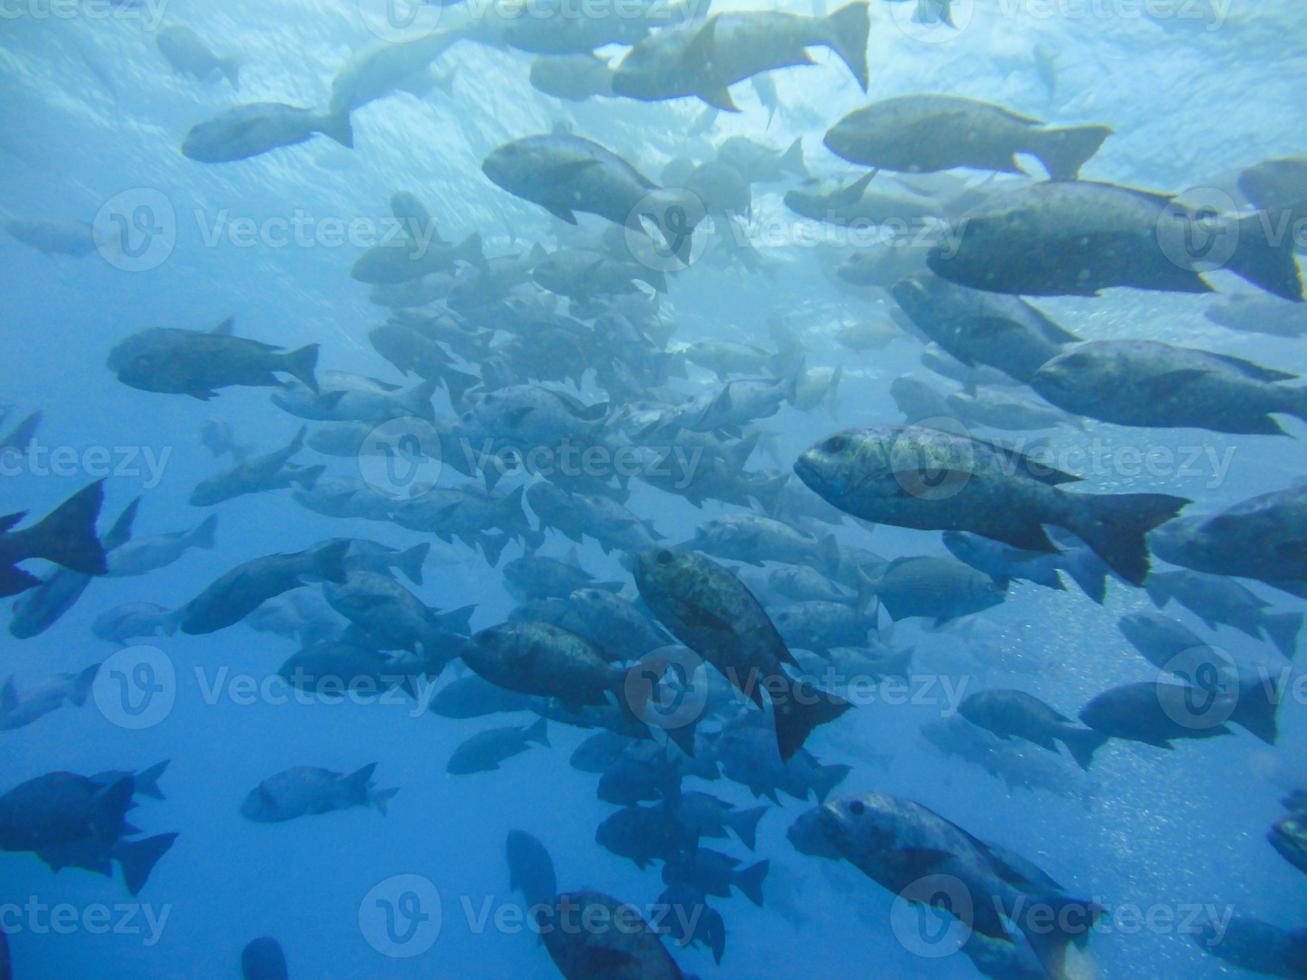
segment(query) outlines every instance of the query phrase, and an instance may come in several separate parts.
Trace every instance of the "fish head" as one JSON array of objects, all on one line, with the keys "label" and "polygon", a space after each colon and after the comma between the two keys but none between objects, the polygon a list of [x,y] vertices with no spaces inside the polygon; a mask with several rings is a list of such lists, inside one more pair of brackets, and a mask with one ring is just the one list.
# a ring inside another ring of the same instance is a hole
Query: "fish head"
[{"label": "fish head", "polygon": [[829,800],[819,809],[821,830],[842,856],[856,864],[892,849],[898,845],[900,826],[899,814],[891,799],[880,793],[872,792]]},{"label": "fish head", "polygon": [[805,485],[837,507],[853,493],[868,486],[870,481],[885,477],[892,479],[890,456],[892,442],[885,432],[874,428],[846,430],[826,438],[805,451],[794,464],[794,470]]},{"label": "fish head", "polygon": [[1300,870],[1307,872],[1307,812],[1300,812],[1285,817],[1274,824],[1268,833],[1268,840],[1279,854]]}]

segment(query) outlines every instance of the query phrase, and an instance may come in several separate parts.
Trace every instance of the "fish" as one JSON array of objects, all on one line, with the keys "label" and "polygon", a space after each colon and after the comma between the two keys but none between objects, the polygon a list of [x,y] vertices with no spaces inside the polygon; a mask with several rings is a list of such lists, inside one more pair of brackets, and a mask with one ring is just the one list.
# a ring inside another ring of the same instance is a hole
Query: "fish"
[{"label": "fish", "polygon": [[700,847],[663,864],[662,879],[667,886],[691,886],[708,895],[724,898],[730,898],[733,890],[737,890],[758,907],[763,907],[762,885],[770,868],[770,862],[764,859],[742,869],[737,866],[742,863],[739,859],[709,848]]},{"label": "fish", "polygon": [[683,191],[659,188],[617,155],[594,141],[570,134],[554,133],[526,137],[499,146],[484,159],[481,170],[491,182],[516,196],[540,206],[568,224],[577,224],[575,212],[593,213],[644,237],[639,220],[647,216],[654,222],[671,252],[683,261],[689,256],[696,219],[691,202]]},{"label": "fish", "polygon": [[310,492],[326,469],[323,465],[304,467],[289,461],[302,450],[307,429],[302,425],[289,444],[282,449],[238,463],[231,469],[201,481],[194,489],[189,499],[190,505],[202,507],[214,506],[243,495],[297,487]]},{"label": "fish", "polygon": [[662,944],[658,936],[636,909],[600,892],[582,891],[558,894],[553,902],[532,909],[535,925],[551,958],[564,980],[590,980],[627,978],[645,980],[688,980]]},{"label": "fish", "polygon": [[809,487],[840,509],[866,520],[926,530],[967,530],[1026,550],[1052,553],[1058,550],[1042,527],[1046,524],[1064,528],[1079,536],[1113,571],[1132,584],[1142,585],[1149,569],[1146,532],[1175,516],[1190,500],[1165,494],[1070,494],[1059,486],[1078,478],[1041,464],[1013,450],[938,429],[910,426],[852,429],[832,436],[806,451],[795,464],[795,471]]},{"label": "fish", "polygon": [[1285,489],[1258,495],[1231,506],[1214,515],[1186,517],[1164,524],[1149,534],[1149,543],[1159,557],[1172,564],[1205,573],[1255,579],[1302,598],[1307,598],[1307,553],[1302,546],[1307,540],[1307,485],[1296,485]]},{"label": "fish", "polygon": [[47,256],[62,255],[78,258],[88,256],[97,249],[97,240],[93,227],[83,222],[48,219],[14,219],[5,220],[4,227],[7,233],[17,241],[34,249]]},{"label": "fish", "polygon": [[202,82],[208,81],[220,75],[227,80],[233,90],[240,90],[239,73],[241,59],[236,56],[221,57],[213,53],[192,29],[183,25],[173,24],[162,27],[155,35],[156,46],[175,74],[188,76]]},{"label": "fish", "polygon": [[399,789],[378,790],[372,780],[377,763],[371,763],[348,775],[321,768],[309,767],[290,768],[267,778],[248,794],[240,808],[242,817],[257,823],[283,822],[309,815],[323,814],[359,806],[373,806],[385,816],[390,802]]},{"label": "fish", "polygon": [[1307,309],[1273,296],[1248,293],[1239,293],[1222,298],[1222,302],[1209,306],[1204,313],[1206,319],[1229,329],[1272,336],[1295,338],[1307,335]]},{"label": "fish", "polygon": [[316,343],[285,353],[278,347],[232,335],[234,319],[228,318],[208,332],[175,328],[151,328],[132,335],[115,346],[108,356],[108,366],[122,383],[142,391],[172,394],[185,394],[203,401],[215,397],[219,388],[234,386],[274,387],[279,385],[276,373],[288,373],[316,391],[315,369],[320,348]]},{"label": "fish", "polygon": [[[1163,681],[1149,681],[1120,686],[1101,693],[1086,704],[1078,714],[1082,723],[1111,738],[1135,741],[1165,749],[1173,749],[1171,741],[1179,739],[1202,739],[1232,734],[1224,723],[1211,724],[1225,713],[1220,704],[1228,692],[1199,692],[1187,685]],[[1206,711],[1213,711],[1210,719],[1201,718]]]},{"label": "fish", "polygon": [[367,48],[351,58],[332,81],[328,109],[330,118],[343,119],[347,125],[351,113],[397,90],[403,90],[422,98],[439,82],[430,72],[433,63],[469,34],[465,29],[457,28],[448,31],[434,32],[410,41],[387,40]]},{"label": "fish", "polygon": [[1156,608],[1163,609],[1173,600],[1197,616],[1213,631],[1218,624],[1233,627],[1256,639],[1269,639],[1286,659],[1293,659],[1304,617],[1302,613],[1274,613],[1266,611],[1270,604],[1230,577],[1186,570],[1151,572],[1144,586]]},{"label": "fish", "polygon": [[107,773],[90,778],[66,771],[51,772],[31,779],[0,796],[0,850],[11,852],[32,852],[54,872],[66,867],[77,867],[112,877],[114,861],[120,866],[128,892],[135,897],[142,890],[155,866],[176,840],[177,833],[165,833],[138,840],[127,839],[140,832],[125,820],[126,812],[135,805],[134,796],[158,794],[152,781],[162,769],[161,765],[150,773]]},{"label": "fish", "polygon": [[20,693],[11,674],[0,691],[0,731],[10,731],[25,727],[65,705],[80,707],[85,703],[100,667],[97,662],[78,672],[58,675],[48,678],[37,684],[27,684]]},{"label": "fish", "polygon": [[582,102],[594,97],[611,97],[613,93],[613,71],[607,60],[589,52],[539,56],[532,60],[529,72],[529,82],[537,90],[545,94],[569,101]]},{"label": "fish", "polygon": [[1280,382],[1296,379],[1294,375],[1239,358],[1148,340],[1088,341],[1071,345],[1042,365],[1030,380],[1031,387],[1048,402],[1068,412],[1122,425],[1153,427],[1186,427],[1238,434],[1283,434],[1283,428],[1269,415],[1279,412],[1307,420],[1307,388],[1288,387]]},{"label": "fish", "polygon": [[1079,342],[1079,337],[1059,326],[1035,307],[1022,299],[963,287],[936,276],[927,274],[904,279],[893,285],[891,292],[900,309],[909,317],[915,327],[964,365],[971,366],[981,364],[996,368],[1015,380],[1029,384],[1040,367],[1059,354],[1066,345]]},{"label": "fish", "polygon": [[682,546],[715,557],[760,566],[767,562],[777,562],[806,567],[824,574],[832,574],[840,562],[839,544],[833,533],[819,538],[796,529],[787,524],[756,514],[733,514],[701,523],[694,536]]},{"label": "fish", "polygon": [[218,578],[185,605],[180,614],[181,632],[191,635],[212,633],[241,621],[266,601],[293,589],[304,587],[311,579],[342,583],[348,578],[343,562],[348,549],[348,541],[337,541],[296,553],[269,555],[243,563]]},{"label": "fish", "polygon": [[340,145],[353,149],[354,137],[349,115],[330,115],[306,108],[275,102],[263,102],[236,106],[210,120],[197,124],[190,129],[182,144],[181,153],[189,159],[203,163],[226,163],[252,158],[279,148],[299,145],[319,134],[325,135]]},{"label": "fish", "polygon": [[1103,562],[1087,548],[1068,540],[1060,541],[1061,553],[1051,554],[1014,548],[982,536],[963,532],[943,531],[941,541],[955,558],[990,576],[1000,588],[1006,589],[1012,580],[1020,579],[1059,591],[1066,589],[1057,573],[1064,570],[1092,600],[1101,605],[1105,601],[1107,569]]},{"label": "fish", "polygon": [[557,877],[553,861],[545,847],[539,840],[527,832],[515,829],[508,833],[505,846],[510,875],[510,890],[522,892],[528,906],[535,906],[553,902],[558,893]]},{"label": "fish", "polygon": [[270,397],[273,404],[290,414],[308,420],[380,423],[395,419],[421,419],[434,423],[434,410],[430,402],[438,385],[436,379],[427,379],[408,389],[375,379],[339,372],[326,372],[318,378],[318,387],[315,391],[298,382],[288,383]]},{"label": "fish", "polygon": [[961,616],[977,613],[1001,604],[1006,598],[1005,590],[987,575],[961,562],[930,556],[899,557],[891,561],[870,584],[870,591],[894,620],[917,616],[934,619],[937,626]]},{"label": "fish", "polygon": [[930,173],[962,167],[1002,173],[1024,173],[1015,156],[1021,152],[1037,157],[1053,181],[1075,181],[1081,169],[1112,133],[1111,127],[1097,125],[1050,129],[1041,121],[990,103],[952,95],[918,94],[881,100],[847,114],[826,132],[823,144],[842,160],[876,169],[908,173]]},{"label": "fish", "polygon": [[1064,745],[1080,767],[1088,772],[1095,751],[1107,742],[1107,737],[1093,730],[1075,727],[1068,718],[1034,696],[1020,690],[991,689],[969,694],[958,707],[959,714],[973,724],[1003,738],[1019,738],[1052,752],[1057,753],[1057,741]]},{"label": "fish", "polygon": [[251,941],[242,949],[241,960],[242,980],[289,980],[288,966],[285,955],[280,943],[274,938],[264,936]]},{"label": "fish", "polygon": [[71,571],[89,575],[104,575],[107,570],[104,546],[96,534],[95,526],[103,499],[103,480],[99,480],[79,490],[38,522],[25,528],[15,528],[26,516],[26,511],[0,517],[0,597],[15,595],[39,585],[40,580],[17,566],[21,562],[34,558],[44,559]]},{"label": "fish", "polygon": [[612,79],[614,94],[647,102],[693,96],[722,111],[738,111],[729,93],[730,86],[765,71],[813,63],[805,48],[819,46],[828,47],[843,61],[864,93],[869,85],[866,52],[869,27],[868,4],[859,0],[821,18],[769,11],[735,11],[712,16],[702,25],[659,32],[637,42],[617,65]]},{"label": "fish", "polygon": [[126,646],[131,640],[157,636],[161,633],[174,634],[177,628],[178,612],[152,602],[128,602],[99,613],[91,625],[91,631],[97,638]]},{"label": "fish", "polygon": [[1286,930],[1269,922],[1246,915],[1233,915],[1225,922],[1213,921],[1214,917],[1199,921],[1191,937],[1195,944],[1206,953],[1241,970],[1273,977],[1300,977],[1307,973],[1307,929]]},{"label": "fish", "polygon": [[852,706],[848,701],[786,675],[782,664],[798,665],[767,613],[736,575],[700,552],[657,548],[637,555],[634,570],[637,587],[646,604],[675,637],[699,654],[759,708],[763,707],[762,687],[766,687],[772,701],[777,746],[782,762],[792,759],[815,728],[835,720]]},{"label": "fish", "polygon": [[783,182],[793,177],[808,178],[809,174],[805,163],[802,137],[796,137],[786,149],[779,150],[746,137],[738,135],[727,138],[716,149],[716,159],[728,165],[747,180],[750,184]]},{"label": "fish", "polygon": [[[1065,894],[1057,883],[1023,858],[979,840],[955,824],[914,801],[878,792],[832,799],[821,807],[817,821],[823,835],[845,860],[905,902],[941,907],[955,916],[966,915],[968,929],[1010,946],[1017,940],[1008,930],[1015,927],[1034,950],[1049,977],[1062,978],[1067,944],[1082,945],[1104,911],[1097,903]],[[937,882],[949,882],[942,895]]]},{"label": "fish", "polygon": [[1267,236],[1262,214],[1216,215],[1194,209],[1171,195],[1092,181],[1050,181],[995,195],[957,220],[927,255],[927,265],[936,275],[962,286],[1000,293],[1033,296],[1098,296],[1103,289],[1118,287],[1203,294],[1214,289],[1202,275],[1215,264],[1281,299],[1303,301],[1301,274],[1294,257],[1292,239]]},{"label": "fish", "polygon": [[1274,745],[1278,735],[1276,715],[1283,692],[1274,665],[1235,658],[1208,644],[1182,624],[1157,612],[1137,612],[1122,616],[1118,621],[1119,630],[1153,666],[1192,687],[1194,693],[1173,713],[1194,716],[1198,724],[1219,718],[1238,725],[1268,744]]},{"label": "fish", "polygon": [[502,762],[529,749],[532,742],[549,748],[545,718],[540,718],[529,726],[521,728],[515,727],[496,728],[480,732],[462,743],[454,750],[445,770],[452,775],[459,775],[498,770]]},{"label": "fish", "polygon": [[170,565],[179,560],[190,549],[212,550],[215,543],[214,536],[218,518],[218,514],[211,514],[192,529],[144,537],[137,537],[114,548],[107,553],[108,577],[137,577]]},{"label": "fish", "polygon": [[[423,655],[436,673],[446,661],[461,654],[463,638],[470,632],[470,620],[476,606],[467,606],[444,613],[431,609],[400,583],[388,575],[354,568],[340,581],[330,581],[323,586],[323,595],[330,607],[350,622],[357,637],[385,649],[407,650]],[[348,552],[349,542],[338,540],[318,547],[334,549],[343,545]]]}]

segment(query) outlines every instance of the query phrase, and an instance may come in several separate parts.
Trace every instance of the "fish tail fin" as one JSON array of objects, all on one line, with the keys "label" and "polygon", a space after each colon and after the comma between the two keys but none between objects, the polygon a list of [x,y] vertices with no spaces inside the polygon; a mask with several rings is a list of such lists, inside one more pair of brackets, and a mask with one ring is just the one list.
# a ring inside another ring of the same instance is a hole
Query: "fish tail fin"
[{"label": "fish tail fin", "polygon": [[387,815],[390,802],[399,792],[399,788],[395,787],[373,792],[370,797],[369,801],[378,811],[383,816]]},{"label": "fish tail fin", "polygon": [[290,479],[305,490],[312,490],[321,476],[326,472],[326,466],[320,464],[298,469]]},{"label": "fish tail fin", "polygon": [[1168,579],[1162,578],[1157,575],[1150,575],[1144,583],[1145,590],[1150,600],[1157,609],[1164,609],[1174,597]]},{"label": "fish tail fin", "polygon": [[1105,602],[1107,570],[1097,558],[1090,558],[1088,551],[1076,556],[1064,566],[1065,570],[1088,597],[1100,606]]},{"label": "fish tail fin", "polygon": [[79,707],[84,704],[91,690],[101,665],[97,663],[89,666],[77,674],[68,675],[69,687],[67,694],[68,701],[74,706]]},{"label": "fish tail fin", "polygon": [[1266,633],[1279,651],[1286,658],[1292,660],[1296,652],[1297,640],[1305,616],[1301,613],[1286,613],[1282,614],[1270,614],[1264,617],[1263,624]]},{"label": "fish tail fin", "polygon": [[1108,136],[1112,135],[1113,130],[1106,126],[1091,125],[1072,127],[1038,129],[1030,131],[1035,143],[1029,151],[1038,158],[1048,172],[1051,179],[1057,181],[1076,180],[1080,169],[1099,149]]},{"label": "fish tail fin", "polygon": [[316,394],[319,390],[315,372],[319,354],[319,345],[314,343],[283,355],[283,369],[294,377]]},{"label": "fish tail fin", "polygon": [[193,530],[189,537],[189,544],[193,547],[209,550],[215,546],[215,532],[218,519],[218,514],[212,514]]},{"label": "fish tail fin", "polygon": [[1300,302],[1304,301],[1302,280],[1295,256],[1295,237],[1288,228],[1276,228],[1276,217],[1262,210],[1240,219],[1237,226],[1237,246],[1228,263],[1229,268],[1245,280],[1274,295],[1289,301]]},{"label": "fish tail fin", "polygon": [[25,417],[3,441],[5,448],[25,449],[35,436],[44,416],[38,411]]},{"label": "fish tail fin", "polygon": [[1278,733],[1276,715],[1281,696],[1280,686],[1273,677],[1267,676],[1254,685],[1242,688],[1238,693],[1230,721],[1237,724],[1262,741],[1274,746]]},{"label": "fish tail fin", "polygon": [[1149,557],[1146,536],[1149,531],[1172,518],[1191,501],[1184,498],[1163,494],[1134,493],[1086,496],[1076,508],[1073,530],[1115,572],[1133,585],[1144,583],[1149,567]]},{"label": "fish tail fin", "polygon": [[779,162],[780,169],[799,177],[808,177],[809,173],[805,163],[802,136],[796,138],[782,155]]},{"label": "fish tail fin", "polygon": [[455,257],[463,260],[479,268],[485,268],[486,262],[483,252],[482,235],[478,232],[474,232],[466,237],[454,250]]},{"label": "fish tail fin", "polygon": [[231,56],[226,58],[220,59],[219,66],[222,73],[234,91],[239,91],[240,87],[240,81],[239,77],[241,65],[241,58],[238,56]]},{"label": "fish tail fin", "polygon": [[395,564],[410,581],[419,586],[423,585],[423,568],[430,550],[430,542],[424,542],[403,551],[396,557]]},{"label": "fish tail fin", "polygon": [[536,722],[531,725],[523,732],[523,736],[526,741],[531,742],[547,747],[551,747],[547,731],[547,719],[543,716],[538,718]]},{"label": "fish tail fin", "polygon": [[318,129],[321,133],[343,146],[350,149],[354,149],[354,135],[350,115],[347,109],[337,113],[325,115],[319,120]]},{"label": "fish tail fin", "polygon": [[1094,753],[1108,741],[1108,736],[1091,729],[1072,728],[1065,731],[1058,736],[1081,769],[1087,772],[1091,766]]},{"label": "fish tail fin", "polygon": [[740,841],[751,850],[756,850],[756,843],[757,828],[761,818],[766,813],[768,808],[763,806],[733,811],[727,818],[727,822]]},{"label": "fish tail fin", "polygon": [[134,896],[140,892],[146,883],[154,867],[170,848],[178,837],[178,833],[166,833],[135,842],[116,844],[111,855],[117,859],[122,869],[125,883],[130,894]]},{"label": "fish tail fin", "polygon": [[31,529],[29,533],[37,542],[36,557],[41,557],[74,571],[90,575],[103,575],[107,570],[104,550],[96,534],[95,526],[103,499],[103,479],[87,486],[66,500]]},{"label": "fish tail fin", "polygon": [[492,568],[498,566],[504,548],[510,540],[510,536],[502,533],[493,535],[484,534],[478,539],[487,562]]},{"label": "fish tail fin", "polygon": [[1084,945],[1094,924],[1105,910],[1094,902],[1062,895],[1049,895],[1029,902],[1018,925],[1050,980],[1063,980],[1066,976],[1066,949],[1069,944]]},{"label": "fish tail fin", "polygon": [[373,794],[372,779],[378,764],[374,762],[366,765],[341,779],[344,798],[353,803],[365,805],[373,801]]},{"label": "fish tail fin", "polygon": [[868,3],[858,0],[831,13],[825,20],[826,34],[829,45],[850,70],[864,93],[869,89],[869,73],[867,65],[867,47],[869,31],[869,18]]},{"label": "fish tail fin", "polygon": [[458,409],[468,391],[483,382],[479,376],[452,369],[446,369],[441,375],[441,380],[446,387],[453,407]]},{"label": "fish tail fin", "polygon": [[834,693],[820,691],[803,681],[791,681],[787,692],[781,702],[773,704],[778,747],[782,761],[786,762],[797,753],[813,730],[822,724],[832,721],[853,706]]},{"label": "fish tail fin", "polygon": [[134,775],[135,794],[147,796],[153,799],[160,800],[167,799],[157,784],[159,780],[168,767],[170,760],[165,760]]},{"label": "fish tail fin", "polygon": [[770,865],[769,860],[765,859],[737,873],[734,882],[735,887],[742,893],[756,906],[761,907],[763,903],[762,885],[768,873]]},{"label": "fish tail fin", "polygon": [[833,765],[819,765],[812,779],[813,792],[820,803],[824,803],[828,796],[839,784],[843,782],[852,771],[852,767],[844,764],[837,764]]}]

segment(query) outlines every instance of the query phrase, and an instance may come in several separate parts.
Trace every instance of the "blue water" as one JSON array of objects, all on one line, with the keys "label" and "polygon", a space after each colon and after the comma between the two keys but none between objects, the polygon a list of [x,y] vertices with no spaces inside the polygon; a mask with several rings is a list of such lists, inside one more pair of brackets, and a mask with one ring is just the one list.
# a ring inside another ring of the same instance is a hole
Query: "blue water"
[{"label": "blue water", "polygon": [[[0,216],[89,221],[116,195],[160,194],[176,215],[169,255],[148,271],[126,271],[100,256],[47,256],[0,237],[5,404],[44,414],[40,443],[74,449],[81,461],[64,477],[25,472],[3,478],[3,510],[42,514],[89,480],[88,448],[164,460],[157,486],[139,460],[106,482],[105,520],[142,493],[139,535],[190,528],[205,516],[186,502],[193,485],[219,468],[197,436],[212,415],[264,452],[287,443],[301,422],[271,407],[265,390],[230,388],[210,403],[128,389],[103,364],[114,343],[151,325],[204,329],[232,315],[237,334],[287,346],[322,344],[320,367],[400,380],[366,338],[386,315],[348,275],[358,246],[242,244],[220,222],[384,218],[394,190],[416,193],[450,242],[480,230],[490,256],[565,237],[558,221],[487,182],[479,163],[494,146],[565,122],[656,175],[671,157],[709,145],[684,134],[702,108],[696,101],[558,103],[526,85],[527,55],[466,43],[441,56],[453,93],[393,94],[355,112],[353,151],[320,138],[239,163],[206,167],[178,152],[186,130],[240,100],[324,106],[336,71],[375,38],[347,0],[167,4],[165,21],[188,24],[216,51],[242,55],[241,91],[172,75],[154,46],[151,15],[53,17],[35,2],[5,5],[0,32]],[[6,921],[16,978],[233,978],[245,943],[263,934],[282,942],[293,977],[552,977],[557,970],[529,930],[476,925],[484,908],[514,907],[502,846],[510,828],[527,829],[548,846],[564,888],[594,887],[642,907],[657,899],[662,881],[594,844],[594,827],[613,810],[566,758],[588,733],[551,724],[552,749],[534,749],[489,775],[447,776],[448,754],[469,735],[507,720],[416,717],[411,705],[240,703],[231,678],[267,679],[295,647],[241,625],[210,635],[152,640],[176,670],[175,702],[164,720],[137,732],[112,723],[94,704],[61,710],[0,738],[0,792],[53,769],[88,774],[170,760],[162,801],[146,801],[130,818],[147,833],[181,832],[138,898],[128,897],[120,878],[49,868],[30,855],[0,854],[0,903],[74,909],[78,922],[55,931],[24,910]],[[1121,908],[1217,906],[1293,928],[1303,925],[1307,881],[1264,842],[1283,795],[1307,773],[1304,705],[1286,697],[1274,749],[1243,734],[1161,750],[1113,745],[1094,764],[1090,802],[1017,789],[926,744],[918,730],[948,706],[871,704],[816,732],[807,747],[824,762],[854,766],[840,792],[875,789],[918,800],[982,838],[1021,851],[1075,893]],[[976,0],[962,29],[923,38],[875,3],[869,51],[873,98],[929,90],[966,94],[1058,122],[1107,122],[1117,130],[1092,164],[1094,178],[1168,190],[1227,185],[1229,173],[1262,159],[1303,152],[1306,19],[1295,3],[1230,0],[1220,20],[1176,24],[1073,3],[1056,15]],[[703,262],[675,276],[664,306],[679,325],[675,338],[769,344],[767,320],[781,314],[801,333],[812,366],[844,366],[837,411],[783,412],[763,423],[783,469],[811,442],[844,426],[898,419],[888,383],[918,366],[919,344],[905,337],[881,351],[853,354],[832,341],[841,323],[887,318],[891,300],[842,286],[821,271],[825,249],[760,245],[775,269],[767,278]],[[888,925],[892,896],[856,871],[796,853],[784,831],[808,805],[789,800],[763,817],[757,855],[772,860],[762,910],[739,897],[715,903],[728,924],[727,954],[718,967],[706,950],[669,947],[685,972],[721,978],[977,976],[965,957],[923,960],[898,943]],[[1114,627],[1119,615],[1151,607],[1144,593],[1113,582],[1106,605],[1017,582],[1005,604],[982,615],[979,639],[898,624],[893,642],[918,648],[916,676],[950,673],[977,687],[1025,686],[1069,714],[1105,688],[1155,676]],[[100,579],[49,632],[26,642],[4,637],[0,674],[33,681],[103,660],[115,650],[89,628],[100,612],[130,600],[180,606],[235,563],[348,534],[406,547],[424,538],[389,524],[320,518],[282,491],[242,497],[220,506],[218,543],[146,578]],[[1304,472],[1303,423],[1286,419],[1284,439],[1089,425],[1052,433],[1058,444],[1234,449],[1230,471],[1091,476],[1093,491],[1158,490],[1194,498],[1205,512],[1287,485]],[[1302,341],[1226,331],[1202,317],[1211,297],[1116,290],[1101,298],[1039,301],[1054,321],[1090,339],[1148,336],[1307,373]],[[781,148],[802,135],[812,171],[847,173],[819,145],[823,129],[867,98],[827,51],[816,66],[773,73],[784,108],[770,125],[747,85],[735,86],[742,113],[719,116],[710,140],[746,134]],[[262,779],[294,765],[352,771],[376,761],[378,786],[401,788],[386,817],[364,807],[270,826],[243,820],[239,804]],[[1243,974],[1200,950],[1179,928],[1100,929],[1074,967],[1082,977],[1217,977]],[[372,888],[396,875],[421,875],[440,893],[440,936],[411,959],[383,955],[359,912]],[[475,603],[474,630],[500,623],[514,605],[495,570],[469,548],[435,542],[419,597],[442,610]],[[729,508],[710,502],[703,511],[637,482],[629,505],[675,543]],[[935,534],[846,526],[839,538],[886,555],[945,554]],[[1051,99],[1035,75],[1030,51],[1039,42],[1057,52],[1059,83]],[[631,580],[618,561],[587,541],[579,558],[598,578]],[[783,184],[754,188],[755,220],[784,219]],[[1223,627],[1218,641],[1233,652],[1265,653],[1265,645]],[[721,782],[698,787],[752,806],[746,788]],[[110,908],[118,928],[91,928],[86,909]],[[1221,272],[1212,281],[1227,293],[1252,288]],[[1303,603],[1254,586],[1282,611]],[[561,557],[569,545],[555,535],[545,551]],[[1168,612],[1201,632],[1199,620],[1173,607]],[[153,936],[144,909],[165,921]],[[436,412],[454,414],[442,390]]]}]

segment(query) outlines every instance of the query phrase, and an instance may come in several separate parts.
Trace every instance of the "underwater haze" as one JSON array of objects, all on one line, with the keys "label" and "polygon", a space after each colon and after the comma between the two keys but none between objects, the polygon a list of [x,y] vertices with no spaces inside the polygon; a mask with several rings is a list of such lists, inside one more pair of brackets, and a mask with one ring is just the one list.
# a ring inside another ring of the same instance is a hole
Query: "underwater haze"
[{"label": "underwater haze", "polygon": [[0,980],[39,978],[948,978],[1307,977],[1307,680],[1299,636],[1307,601],[1307,328],[1302,268],[1307,242],[1307,12],[1288,0],[405,0],[0,0],[0,320],[8,348],[0,406]]}]

